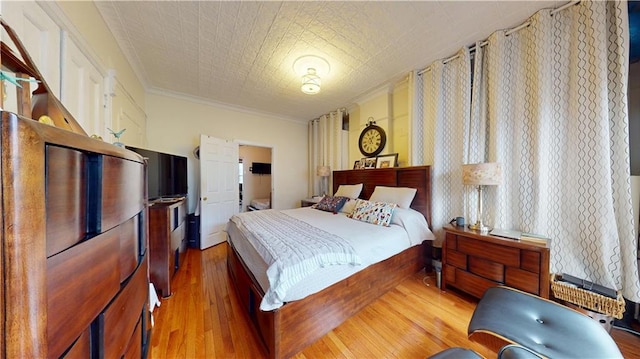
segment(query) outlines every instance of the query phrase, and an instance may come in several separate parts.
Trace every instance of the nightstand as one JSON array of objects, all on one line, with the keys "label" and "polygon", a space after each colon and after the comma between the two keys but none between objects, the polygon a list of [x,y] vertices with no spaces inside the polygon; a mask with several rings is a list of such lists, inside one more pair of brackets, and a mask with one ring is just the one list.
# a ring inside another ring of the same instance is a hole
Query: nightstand
[{"label": "nightstand", "polygon": [[478,298],[482,297],[485,290],[490,287],[504,285],[516,288],[549,299],[550,280],[549,263],[550,250],[547,246],[530,244],[516,240],[484,234],[466,228],[447,225],[443,227],[447,235],[443,244],[443,262],[442,289],[449,287],[454,287]]},{"label": "nightstand", "polygon": [[318,203],[321,200],[319,199],[311,198],[301,199],[301,207],[308,207]]}]

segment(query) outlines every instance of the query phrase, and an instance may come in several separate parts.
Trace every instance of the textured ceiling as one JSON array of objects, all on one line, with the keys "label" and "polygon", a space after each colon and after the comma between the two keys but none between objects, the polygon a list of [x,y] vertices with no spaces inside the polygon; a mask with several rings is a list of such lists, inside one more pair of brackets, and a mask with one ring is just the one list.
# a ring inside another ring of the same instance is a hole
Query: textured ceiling
[{"label": "textured ceiling", "polygon": [[[319,2],[305,1],[299,2],[177,1],[96,1],[96,5],[128,59],[148,90],[173,93],[301,121],[307,121],[340,107],[348,107],[368,93],[404,77],[410,70],[423,68],[435,60],[452,55],[461,47],[486,38],[493,31],[518,25],[540,8],[561,6],[567,1],[456,1],[361,2],[347,1]],[[332,68],[329,75],[322,78],[322,91],[316,95],[305,95],[300,90],[301,78],[293,72],[293,62],[302,55],[317,55],[327,60]]]}]

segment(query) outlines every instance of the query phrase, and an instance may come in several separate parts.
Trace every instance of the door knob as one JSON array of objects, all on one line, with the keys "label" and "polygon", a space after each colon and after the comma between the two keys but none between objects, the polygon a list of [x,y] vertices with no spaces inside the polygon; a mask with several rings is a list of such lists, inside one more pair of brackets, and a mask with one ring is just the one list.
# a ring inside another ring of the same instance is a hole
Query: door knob
[{"label": "door knob", "polygon": [[207,197],[203,197],[203,201],[207,201],[208,198]]}]

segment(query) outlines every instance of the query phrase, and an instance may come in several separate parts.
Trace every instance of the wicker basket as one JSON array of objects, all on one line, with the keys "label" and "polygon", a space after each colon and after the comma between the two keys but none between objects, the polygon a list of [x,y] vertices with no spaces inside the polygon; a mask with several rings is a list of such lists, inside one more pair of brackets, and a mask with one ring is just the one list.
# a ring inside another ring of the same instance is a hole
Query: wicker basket
[{"label": "wicker basket", "polygon": [[556,274],[552,274],[551,281],[551,288],[555,297],[589,310],[617,318],[621,319],[625,310],[625,302],[619,290],[616,299],[607,297],[602,295],[566,284],[557,279],[562,277]]}]

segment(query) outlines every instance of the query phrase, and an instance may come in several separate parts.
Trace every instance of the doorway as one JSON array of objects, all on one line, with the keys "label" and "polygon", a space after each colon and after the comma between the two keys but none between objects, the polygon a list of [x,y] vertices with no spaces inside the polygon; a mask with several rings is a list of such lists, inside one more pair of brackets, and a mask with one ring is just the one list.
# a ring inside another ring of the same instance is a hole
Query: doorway
[{"label": "doorway", "polygon": [[240,193],[240,212],[268,209],[273,208],[273,180],[272,165],[273,152],[271,147],[252,144],[239,144],[239,174],[238,178]]}]

